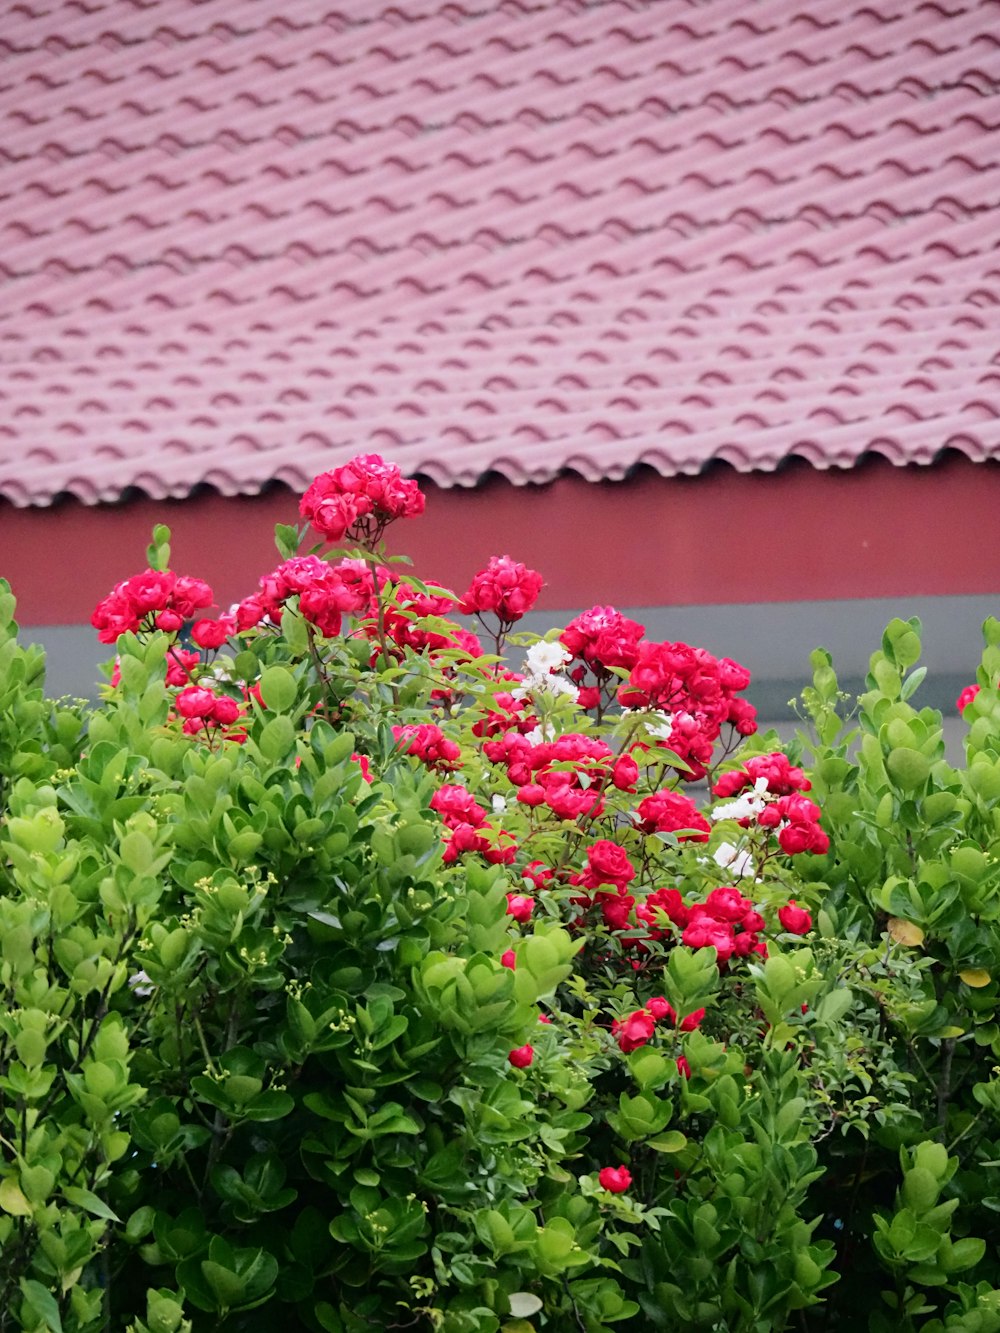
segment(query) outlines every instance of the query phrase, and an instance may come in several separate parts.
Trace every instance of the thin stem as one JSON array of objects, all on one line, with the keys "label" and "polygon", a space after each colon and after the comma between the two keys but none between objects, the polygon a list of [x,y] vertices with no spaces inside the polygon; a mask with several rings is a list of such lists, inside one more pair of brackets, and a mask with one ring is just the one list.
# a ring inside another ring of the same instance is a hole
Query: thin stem
[{"label": "thin stem", "polygon": [[937,1121],[939,1128],[943,1132],[947,1119],[948,1107],[951,1091],[951,1078],[952,1066],[956,1044],[956,1038],[945,1038],[942,1043],[942,1057],[940,1073],[937,1086]]}]

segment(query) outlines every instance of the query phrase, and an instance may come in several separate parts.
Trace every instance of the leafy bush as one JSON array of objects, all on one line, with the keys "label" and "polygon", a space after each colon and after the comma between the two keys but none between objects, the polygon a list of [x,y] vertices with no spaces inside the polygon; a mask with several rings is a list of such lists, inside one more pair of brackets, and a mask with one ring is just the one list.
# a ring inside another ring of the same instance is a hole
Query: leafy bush
[{"label": "leafy bush", "polygon": [[[1000,1205],[997,838],[1000,833],[1000,623],[988,622],[979,686],[961,701],[970,726],[966,769],[945,762],[939,715],[913,707],[920,626],[892,622],[854,716],[846,717],[829,655],[817,651],[796,746],[756,734],[744,667],[682,644],[655,644],[613,608],[594,608],[542,641],[511,639],[542,578],[506,556],[492,560],[461,597],[403,574],[381,545],[387,524],[421,512],[420,492],[376,458],[316,478],[302,514],[325,541],[303,557],[308,527],[277,529],[280,563],[232,613],[197,620],[212,591],[169,570],[169,533],[157,528],[145,572],[121,583],[95,611],[94,626],[119,656],[99,706],[44,699],[40,653],[17,644],[10,591],[0,592],[0,1330],[167,1333],[294,1328],[341,1333],[400,1327],[476,1332],[614,1328],[736,1330],[859,1328],[986,1333],[1000,1328],[993,1216]],[[475,615],[490,652],[454,616]],[[526,653],[519,673],[504,665],[510,644]]]}]

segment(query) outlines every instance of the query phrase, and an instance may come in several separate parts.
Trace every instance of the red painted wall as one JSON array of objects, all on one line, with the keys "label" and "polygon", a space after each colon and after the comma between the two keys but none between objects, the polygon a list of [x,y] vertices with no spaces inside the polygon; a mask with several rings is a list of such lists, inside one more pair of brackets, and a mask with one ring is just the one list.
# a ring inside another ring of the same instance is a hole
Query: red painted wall
[{"label": "red painted wall", "polygon": [[[471,575],[491,554],[507,553],[542,571],[547,581],[539,609],[573,608],[598,603],[638,606],[796,601],[884,596],[992,593],[1000,590],[996,530],[1000,501],[1000,467],[951,456],[932,467],[898,468],[876,459],[854,470],[820,472],[803,463],[774,474],[738,474],[723,466],[697,477],[667,479],[648,473],[623,482],[589,483],[570,475],[543,487],[518,487],[493,479],[474,490],[426,488],[426,514],[390,529],[391,549],[414,557],[417,573],[462,589]],[[10,580],[19,599],[18,617],[25,626],[81,623],[115,582],[145,567],[145,550],[154,522],[166,522],[174,529],[172,568],[209,579],[222,606],[245,596],[277,559],[272,539],[273,523],[295,521],[298,499],[282,488],[263,496],[226,498],[211,493],[180,501],[136,500],[123,505],[90,507],[68,500],[48,509],[20,510],[0,503],[0,574]]]}]

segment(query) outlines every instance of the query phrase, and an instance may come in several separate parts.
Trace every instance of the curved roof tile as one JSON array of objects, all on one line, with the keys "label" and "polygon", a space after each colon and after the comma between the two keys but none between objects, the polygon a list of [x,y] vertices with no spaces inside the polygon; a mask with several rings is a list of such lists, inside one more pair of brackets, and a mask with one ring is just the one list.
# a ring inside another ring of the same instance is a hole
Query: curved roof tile
[{"label": "curved roof tile", "polygon": [[155,497],[182,496],[198,485],[251,494],[274,479],[296,487],[355,453],[375,448],[442,485],[472,486],[488,472],[528,485],[570,471],[592,480],[621,477],[637,466],[690,474],[719,459],[740,470],[772,470],[792,456],[821,467],[850,467],[870,452],[905,466],[956,448],[977,461],[1000,457],[1000,354],[992,311],[1000,302],[1000,54],[996,0],[789,6],[786,0],[679,3],[410,0],[289,16],[277,0],[259,0],[236,18],[222,0],[24,0],[10,9],[0,44],[0,494],[17,506],[44,505],[66,492],[91,505],[140,489]]}]

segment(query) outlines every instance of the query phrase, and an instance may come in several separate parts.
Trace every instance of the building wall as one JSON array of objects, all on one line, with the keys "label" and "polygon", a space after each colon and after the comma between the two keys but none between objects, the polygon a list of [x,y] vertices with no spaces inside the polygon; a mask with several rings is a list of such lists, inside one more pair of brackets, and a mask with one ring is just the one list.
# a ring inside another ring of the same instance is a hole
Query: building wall
[{"label": "building wall", "polygon": [[[642,474],[622,482],[590,483],[571,475],[541,487],[519,487],[491,478],[472,491],[426,485],[427,513],[392,529],[390,549],[413,556],[417,574],[462,588],[490,554],[507,553],[542,571],[546,585],[530,627],[545,630],[593,603],[614,604],[645,622],[651,638],[685,639],[745,662],[754,673],[757,703],[768,716],[782,717],[788,697],[804,683],[810,649],[822,643],[833,651],[850,685],[859,683],[885,622],[894,615],[920,615],[926,624],[927,701],[946,706],[975,670],[983,618],[1000,610],[995,517],[1000,510],[1000,467],[951,456],[928,468],[896,468],[881,459],[847,472],[821,472],[804,463],[770,474],[738,474],[723,466],[692,478]],[[229,498],[206,492],[181,501],[138,498],[119,505],[88,507],[68,501],[40,511],[0,507],[0,574],[8,578],[19,598],[19,621],[50,650],[50,684],[57,692],[91,693],[97,662],[108,655],[86,624],[94,604],[119,580],[145,566],[145,549],[154,522],[172,526],[174,569],[208,578],[222,607],[247,594],[278,558],[272,541],[273,523],[295,521],[298,498],[277,486],[261,496]]]}]

